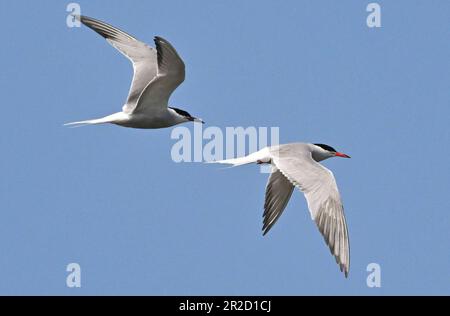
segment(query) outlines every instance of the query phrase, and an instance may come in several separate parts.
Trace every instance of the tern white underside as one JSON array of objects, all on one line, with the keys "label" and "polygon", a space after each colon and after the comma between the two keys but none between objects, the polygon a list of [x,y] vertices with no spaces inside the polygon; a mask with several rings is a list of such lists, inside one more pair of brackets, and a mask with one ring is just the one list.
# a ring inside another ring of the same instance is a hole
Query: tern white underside
[{"label": "tern white underside", "polygon": [[76,127],[88,125],[108,124],[113,124],[121,126],[126,127],[141,129],[153,129],[164,128],[176,125],[176,114],[173,114],[169,111],[162,111],[159,113],[154,113],[154,115],[150,116],[143,114],[129,114],[122,112],[118,112],[108,116],[102,118],[82,121],[74,122],[65,124],[65,126],[76,126]]}]

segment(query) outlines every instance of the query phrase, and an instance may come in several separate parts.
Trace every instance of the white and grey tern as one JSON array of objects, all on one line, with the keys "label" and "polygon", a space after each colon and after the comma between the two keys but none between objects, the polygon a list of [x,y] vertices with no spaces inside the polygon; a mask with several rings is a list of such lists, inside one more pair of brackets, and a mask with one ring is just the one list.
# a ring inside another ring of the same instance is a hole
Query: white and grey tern
[{"label": "white and grey tern", "polygon": [[187,111],[168,106],[169,99],[173,91],[185,80],[185,65],[175,49],[167,40],[158,36],[154,37],[156,49],[138,40],[132,36],[104,22],[84,16],[75,16],[79,21],[102,36],[114,47],[132,62],[134,74],[127,100],[121,111],[101,118],[69,123],[64,125],[75,126],[110,123],[126,127],[148,129],[164,128],[190,121],[204,123],[201,119],[191,116]]},{"label": "white and grey tern", "polygon": [[238,166],[252,163],[263,164],[271,164],[272,170],[266,188],[263,221],[263,234],[267,234],[279,218],[286,207],[295,186],[304,193],[311,216],[324,238],[341,270],[347,278],[349,272],[350,262],[349,236],[343,207],[338,189],[333,173],[318,162],[333,157],[351,158],[347,155],[339,152],[330,146],[323,144],[299,143],[293,143],[264,148],[259,151],[244,157],[219,161],[214,163],[230,164],[234,166]]}]

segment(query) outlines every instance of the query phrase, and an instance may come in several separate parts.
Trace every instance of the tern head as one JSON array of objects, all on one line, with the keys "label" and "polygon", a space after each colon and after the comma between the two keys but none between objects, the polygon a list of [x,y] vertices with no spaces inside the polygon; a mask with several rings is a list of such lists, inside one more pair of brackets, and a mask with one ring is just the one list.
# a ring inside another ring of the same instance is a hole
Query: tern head
[{"label": "tern head", "polygon": [[314,160],[319,161],[329,158],[334,157],[350,158],[351,157],[347,155],[340,152],[339,152],[332,147],[328,145],[322,144],[313,144],[312,152],[313,158]]},{"label": "tern head", "polygon": [[168,107],[171,109],[177,114],[183,122],[189,122],[187,121],[198,122],[204,124],[206,123],[201,119],[196,117],[194,117],[188,113],[189,112],[176,108],[172,107]]}]

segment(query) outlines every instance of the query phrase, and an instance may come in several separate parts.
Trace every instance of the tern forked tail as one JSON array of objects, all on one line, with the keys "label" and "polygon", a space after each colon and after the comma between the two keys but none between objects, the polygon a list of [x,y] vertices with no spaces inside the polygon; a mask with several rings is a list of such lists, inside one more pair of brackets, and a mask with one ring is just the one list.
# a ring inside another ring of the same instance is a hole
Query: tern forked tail
[{"label": "tern forked tail", "polygon": [[267,163],[270,161],[270,157],[269,148],[266,147],[258,151],[243,157],[231,159],[222,160],[218,161],[210,161],[207,163],[212,163],[227,164],[231,165],[234,167],[252,163]]},{"label": "tern forked tail", "polygon": [[64,124],[64,126],[77,127],[85,126],[90,125],[104,124],[111,123],[117,123],[124,119],[124,116],[126,116],[126,114],[122,112],[119,112],[102,118],[96,119],[85,120],[83,121],[72,122]]}]

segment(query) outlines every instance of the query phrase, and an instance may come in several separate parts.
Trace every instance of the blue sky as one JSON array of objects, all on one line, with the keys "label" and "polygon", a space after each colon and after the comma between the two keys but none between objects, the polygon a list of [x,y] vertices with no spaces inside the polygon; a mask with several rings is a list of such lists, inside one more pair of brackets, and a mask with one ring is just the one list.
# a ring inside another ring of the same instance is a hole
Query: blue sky
[{"label": "blue sky", "polygon": [[[0,81],[2,95],[0,209],[0,294],[127,294],[184,295],[450,294],[449,176],[450,62],[449,1],[381,1],[382,28],[370,29],[366,26],[366,1],[178,1],[79,1],[83,14],[107,21],[152,45],[153,35],[160,35],[172,42],[186,63],[187,80],[172,96],[170,103],[204,119],[211,126],[279,126],[281,143],[301,141],[326,143],[352,156],[350,160],[332,159],[323,163],[335,173],[345,207],[351,243],[350,278],[344,279],[310,217],[302,193],[295,193],[282,217],[267,236],[261,237],[264,190],[267,176],[253,166],[225,170],[200,163],[174,163],[169,153],[175,141],[170,138],[171,130],[133,130],[110,125],[71,129],[61,126],[65,122],[102,116],[119,110],[126,98],[132,73],[131,64],[90,29],[66,27],[66,1],[1,1],[0,8],[2,47]],[[78,262],[82,270],[82,288],[66,287],[66,264]],[[381,265],[381,288],[366,287],[367,266],[372,261]]]}]

